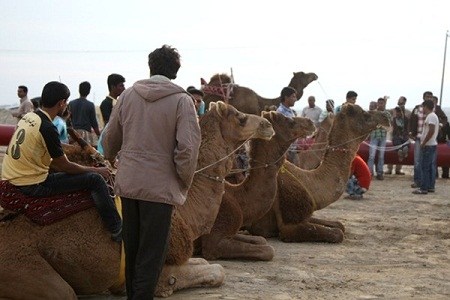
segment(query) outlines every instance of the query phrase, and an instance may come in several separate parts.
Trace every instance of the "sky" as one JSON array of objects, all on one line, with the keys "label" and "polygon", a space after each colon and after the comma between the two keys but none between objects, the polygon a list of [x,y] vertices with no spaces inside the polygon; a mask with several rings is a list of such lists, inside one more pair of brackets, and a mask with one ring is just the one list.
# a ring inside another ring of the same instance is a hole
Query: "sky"
[{"label": "sky", "polygon": [[[119,73],[126,78],[126,87],[130,87],[135,81],[150,77],[147,62],[149,52],[166,44],[176,47],[180,53],[182,66],[174,82],[185,88],[191,85],[200,88],[200,77],[207,80],[216,73],[232,73],[236,83],[252,89],[262,97],[277,98],[282,88],[288,85],[294,71],[313,72],[320,78],[305,89],[303,97],[294,106],[298,110],[307,105],[308,96],[315,95],[317,106],[324,108],[326,100],[332,98],[338,104],[344,102],[347,91],[353,90],[358,93],[357,103],[367,110],[370,102],[386,95],[390,97],[387,108],[394,107],[399,97],[404,96],[408,99],[407,108],[421,103],[423,92],[429,90],[440,97],[444,65],[444,49],[450,24],[450,1],[385,0],[373,1],[322,0],[264,1],[242,0],[215,1],[191,0],[153,1],[79,0],[75,1],[55,0],[0,0],[0,105],[18,104],[17,87],[22,84],[28,86],[30,98],[40,96],[43,87],[47,82],[56,80],[65,83],[71,91],[71,99],[78,98],[78,84],[83,81],[90,81],[92,89],[88,99],[99,105],[108,93],[106,79],[110,73]],[[442,95],[442,107],[450,107],[450,53],[447,58]]]}]

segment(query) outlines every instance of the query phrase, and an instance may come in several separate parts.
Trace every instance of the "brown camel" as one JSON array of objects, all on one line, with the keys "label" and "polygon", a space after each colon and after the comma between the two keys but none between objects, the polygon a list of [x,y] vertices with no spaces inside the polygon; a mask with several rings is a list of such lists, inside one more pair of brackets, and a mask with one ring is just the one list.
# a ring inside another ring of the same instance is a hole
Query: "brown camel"
[{"label": "brown camel", "polygon": [[277,174],[285,159],[285,154],[292,142],[297,138],[306,136],[314,132],[315,128],[312,121],[307,118],[289,118],[278,112],[263,112],[262,116],[271,122],[275,131],[275,135],[270,141],[258,140],[250,141],[249,163],[250,173],[240,185],[226,184],[225,190],[220,209],[211,232],[201,237],[202,256],[207,259],[232,258],[242,258],[254,260],[271,260],[274,254],[274,250],[263,237],[259,237],[240,234],[238,232],[242,226],[250,224],[264,216],[271,208],[276,195],[277,185]]},{"label": "brown camel", "polygon": [[296,165],[302,169],[309,170],[314,169],[318,167],[323,158],[328,141],[328,134],[332,125],[334,118],[334,114],[329,114],[318,126],[314,137],[314,141],[311,146],[307,150],[298,150],[298,157]]},{"label": "brown camel", "polygon": [[[221,100],[222,101],[226,101],[242,112],[247,113],[260,115],[261,112],[266,108],[264,107],[274,105],[279,106],[280,102],[280,97],[270,99],[261,97],[255,92],[252,89],[234,84],[231,82],[231,78],[226,74],[215,74],[210,80],[208,84],[203,86],[202,89],[205,93],[204,101],[207,108],[209,103]],[[291,80],[287,86],[294,87],[297,91],[297,99],[301,98],[303,94],[303,90],[313,81],[318,79],[317,75],[313,73],[294,72]]]},{"label": "brown camel", "polygon": [[[100,293],[110,288],[118,277],[121,251],[119,243],[111,241],[109,232],[105,229],[95,208],[91,208],[47,226],[39,226],[22,215],[10,221],[0,223],[0,299],[77,299],[77,295]],[[224,190],[223,178],[230,171],[232,158],[227,157],[236,147],[250,138],[262,138],[269,139],[274,133],[272,126],[266,119],[258,116],[243,114],[231,106],[220,102],[211,105],[210,111],[201,118],[202,141],[198,163],[199,170],[196,174],[185,205],[182,209],[177,209],[172,222],[171,237],[166,263],[159,280],[156,296],[170,296],[175,291],[186,288],[219,286],[224,281],[224,269],[218,264],[210,265],[203,259],[191,258],[194,239],[208,232],[212,225],[218,211]]]},{"label": "brown camel", "polygon": [[350,173],[351,163],[361,143],[373,129],[380,125],[386,127],[390,125],[388,117],[382,112],[366,112],[358,106],[350,104],[343,107],[341,111],[335,117],[328,138],[328,143],[321,163],[315,170],[302,170],[286,160],[278,176],[278,193],[273,206],[269,213],[246,228],[252,234],[268,237],[279,236],[283,242],[330,242],[335,243],[342,242],[345,230],[342,223],[317,219],[312,216],[314,211],[322,209],[339,199],[344,191]]}]

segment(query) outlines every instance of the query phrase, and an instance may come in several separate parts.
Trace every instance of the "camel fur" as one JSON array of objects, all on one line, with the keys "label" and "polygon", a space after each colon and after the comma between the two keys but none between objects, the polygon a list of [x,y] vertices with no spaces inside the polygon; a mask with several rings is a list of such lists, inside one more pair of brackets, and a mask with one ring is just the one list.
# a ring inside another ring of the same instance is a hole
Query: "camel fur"
[{"label": "camel fur", "polygon": [[[77,295],[94,294],[100,293],[110,288],[118,277],[121,251],[120,243],[112,241],[94,207],[47,226],[39,226],[21,215],[11,221],[0,223],[0,299],[77,299]],[[211,265],[203,259],[191,259],[194,239],[210,230],[217,214],[224,191],[224,185],[201,175],[197,172],[191,189],[189,190],[186,207],[176,210],[172,221],[171,236],[166,263],[161,274],[155,295],[166,297],[180,289],[196,287],[208,287],[219,286],[224,280],[224,268],[217,264]],[[202,133],[202,142],[199,155],[198,168],[205,168],[204,172],[213,177],[222,178],[230,171],[232,158],[227,157],[237,146],[250,138],[271,138],[274,132],[270,123],[262,117],[243,114],[231,106],[219,102],[213,104],[200,122]],[[118,288],[113,292],[123,292],[123,288]]]},{"label": "camel fur", "polygon": [[251,234],[267,237],[279,236],[283,242],[323,242],[338,243],[343,241],[345,228],[340,222],[322,220],[313,217],[314,211],[322,209],[338,200],[343,193],[350,173],[351,163],[362,141],[366,139],[369,133],[380,125],[386,127],[391,126],[387,115],[382,112],[367,112],[357,105],[348,104],[336,115],[328,136],[328,143],[322,161],[316,169],[310,170],[301,169],[286,160],[278,176],[278,193],[273,206],[269,213],[259,220],[246,227]]},{"label": "camel fur", "polygon": [[[228,85],[232,90],[230,97],[226,100],[226,95],[214,94],[206,93],[203,99],[207,107],[210,102],[220,101],[226,101],[242,112],[252,114],[260,115],[261,112],[265,110],[265,107],[274,105],[279,106],[280,102],[280,97],[271,99],[262,97],[252,90],[252,89],[234,84],[231,82],[231,78],[226,74],[217,74],[210,78],[208,85],[215,86]],[[289,86],[295,88],[297,92],[297,101],[303,96],[303,90],[313,81],[317,80],[318,76],[314,73],[294,72],[291,80],[288,85]]]},{"label": "camel fur", "polygon": [[233,258],[270,261],[274,255],[274,250],[263,237],[251,236],[238,233],[241,227],[259,219],[265,215],[271,208],[276,195],[277,185],[277,174],[285,159],[285,154],[291,144],[298,138],[310,135],[315,129],[312,121],[307,118],[289,118],[278,112],[263,112],[262,116],[271,122],[275,131],[275,135],[270,141],[260,140],[250,140],[249,165],[250,173],[240,185],[225,184],[225,191],[217,218],[210,233],[201,237],[202,255],[205,259]]}]

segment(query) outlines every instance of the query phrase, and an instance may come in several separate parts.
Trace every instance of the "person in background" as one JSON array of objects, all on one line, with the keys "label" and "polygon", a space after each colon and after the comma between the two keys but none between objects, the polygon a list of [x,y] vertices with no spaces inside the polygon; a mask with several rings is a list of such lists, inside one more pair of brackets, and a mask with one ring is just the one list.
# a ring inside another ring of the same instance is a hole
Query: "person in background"
[{"label": "person in background", "polygon": [[369,111],[375,111],[377,108],[377,102],[375,101],[371,101],[369,104]]},{"label": "person in background", "polygon": [[356,92],[352,91],[348,91],[346,95],[346,102],[345,102],[341,105],[337,106],[335,109],[335,113],[337,113],[341,110],[341,106],[349,103],[351,104],[355,104],[357,99],[358,94]]},{"label": "person in background", "polygon": [[[447,116],[444,115],[440,120],[442,125],[440,128],[437,139],[438,143],[449,143],[450,139],[450,124],[449,124]],[[449,179],[449,167],[443,166],[441,167],[442,171],[442,175],[441,175],[443,179]]]},{"label": "person in background", "polygon": [[[281,100],[279,107],[278,106],[277,111],[288,117],[296,117],[297,113],[292,108],[297,100],[296,96],[298,92],[294,88],[290,87],[284,87],[281,92],[280,98]],[[298,156],[297,153],[297,141],[294,141],[291,145],[288,151],[287,158],[290,162],[295,164]]]},{"label": "person in background", "polygon": [[319,118],[318,122],[321,123],[324,119],[328,117],[329,114],[334,114],[334,100],[330,99],[328,100],[326,100],[326,109],[322,111],[319,117]]},{"label": "person in background", "polygon": [[107,82],[109,94],[102,102],[100,105],[100,109],[104,124],[105,127],[108,122],[113,108],[116,104],[118,98],[125,89],[125,79],[122,75],[118,74],[112,74],[107,77]]},{"label": "person in background", "polygon": [[[416,105],[411,113],[409,124],[409,137],[415,141],[414,150],[414,172],[413,179],[414,181],[411,185],[412,188],[419,188],[421,185],[422,176],[421,172],[420,159],[421,146],[420,148],[423,126],[423,124],[425,119],[425,115],[423,111],[423,106],[422,104]],[[433,100],[433,94],[429,91],[425,91],[423,94],[423,101],[429,100]]]},{"label": "person in background", "polygon": [[32,102],[34,111],[36,112],[38,109],[40,105],[40,103],[41,97],[34,97],[36,98],[32,98],[30,101]]},{"label": "person in background", "polygon": [[351,165],[351,174],[346,187],[345,191],[348,195],[344,199],[359,200],[363,199],[363,194],[369,189],[371,181],[371,174],[369,169],[365,161],[357,153]]},{"label": "person in background", "polygon": [[[402,121],[405,125],[403,127],[407,135],[401,139],[406,143],[406,138],[409,142],[409,138],[408,133],[409,128],[408,124],[411,112],[411,111],[407,110],[405,106],[407,100],[405,96],[400,96],[398,100],[396,109],[395,108],[390,111],[392,116],[397,116],[396,110],[398,106],[401,111],[401,117],[403,121],[401,119],[397,119],[397,123]],[[401,149],[398,150],[399,159],[400,161],[408,156],[409,149],[410,143],[409,143],[407,148],[404,147]],[[402,171],[402,165],[398,163],[395,167],[395,175],[402,175],[406,174]],[[387,164],[387,170],[386,174],[392,174],[393,168],[393,164]],[[396,121],[394,117],[393,129],[395,132]],[[394,137],[391,138],[394,146]],[[403,153],[400,152],[403,149]],[[392,135],[394,136],[394,131]],[[402,157],[402,159],[399,158]]]},{"label": "person in background", "polygon": [[18,123],[22,117],[29,112],[33,111],[33,105],[31,101],[29,99],[27,95],[28,93],[28,89],[26,86],[22,85],[18,87],[18,89],[17,94],[20,99],[20,103],[18,111],[16,111],[12,112],[12,116],[16,118]]},{"label": "person in background", "polygon": [[[86,190],[90,191],[95,205],[104,223],[107,230],[111,232],[111,239],[115,241],[121,241],[122,224],[113,199],[110,195],[104,178],[111,176],[108,168],[100,168],[83,166],[68,160],[62,148],[57,131],[51,120],[62,114],[67,107],[67,100],[70,95],[69,89],[62,83],[54,81],[46,84],[43,89],[40,109],[36,112],[31,112],[25,115],[19,122],[5,155],[2,166],[2,180],[6,180],[17,188],[24,194],[30,197],[44,197],[77,191]],[[58,172],[49,173],[50,167]]]},{"label": "person in background", "polygon": [[313,96],[309,96],[308,99],[308,106],[304,107],[301,114],[301,117],[305,117],[311,119],[314,123],[314,124],[316,127],[319,123],[319,118],[322,111],[322,109],[315,105],[315,97]]},{"label": "person in background", "polygon": [[77,131],[86,142],[94,146],[96,143],[95,139],[92,133],[92,129],[98,138],[100,134],[99,128],[96,116],[96,112],[95,107],[93,103],[87,99],[91,89],[91,86],[89,82],[85,81],[85,82],[80,83],[79,88],[80,98],[73,100],[69,102],[69,109],[71,113],[71,124],[73,128]]},{"label": "person in background", "polygon": [[69,144],[69,139],[67,131],[67,126],[66,122],[70,117],[70,111],[66,108],[61,116],[57,115],[53,121],[53,123],[57,129],[59,137],[61,143]]},{"label": "person in background", "polygon": [[203,100],[204,94],[202,91],[197,89],[193,86],[189,86],[187,89],[187,92],[191,94],[194,99],[195,109],[196,107],[197,114],[199,117],[203,115],[205,111],[205,104]]},{"label": "person in background", "polygon": [[164,264],[169,243],[170,231],[173,213],[177,205],[182,205],[186,200],[188,190],[193,180],[201,139],[201,135],[195,108],[192,98],[184,89],[170,81],[176,78],[180,65],[180,55],[175,48],[165,45],[148,54],[148,63],[150,70],[150,78],[138,81],[122,93],[121,98],[113,110],[107,126],[104,130],[102,142],[106,159],[114,159],[120,150],[114,191],[122,198],[123,234],[125,254],[125,265],[126,288],[128,299],[152,299]]},{"label": "person in background", "polygon": [[[382,128],[377,128],[371,132],[370,137],[369,157],[367,163],[372,176],[374,176],[374,163],[377,152],[378,152],[378,156],[376,170],[376,179],[380,180],[384,180],[383,170],[384,160],[384,155],[386,143],[387,133],[386,129]],[[377,99],[377,111],[383,112],[387,114],[390,120],[392,121],[392,118],[389,112],[385,109],[387,97],[382,98]]]},{"label": "person in background", "polygon": [[422,136],[420,140],[420,149],[421,147],[420,156],[421,178],[421,187],[413,192],[413,194],[426,194],[429,192],[435,192],[436,166],[437,144],[437,137],[439,129],[439,121],[438,117],[434,111],[434,104],[432,100],[425,100],[422,105],[425,118],[423,125],[423,129]]}]

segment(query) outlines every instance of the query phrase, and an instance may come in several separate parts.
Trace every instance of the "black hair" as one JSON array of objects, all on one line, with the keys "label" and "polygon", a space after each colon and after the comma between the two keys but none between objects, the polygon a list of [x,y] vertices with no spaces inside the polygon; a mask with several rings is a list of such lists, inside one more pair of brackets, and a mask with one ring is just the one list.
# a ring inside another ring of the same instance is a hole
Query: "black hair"
[{"label": "black hair", "polygon": [[285,97],[288,97],[295,93],[297,93],[296,89],[292,87],[284,87],[281,92],[280,99],[282,103],[285,102]]},{"label": "black hair", "polygon": [[433,93],[430,91],[425,91],[423,94],[423,98],[425,98],[427,96],[433,96]]},{"label": "black hair", "polygon": [[40,105],[41,97],[37,97],[33,98],[30,100],[32,103],[35,109],[39,107]]},{"label": "black hair", "polygon": [[427,107],[427,108],[431,110],[429,111],[433,111],[434,107],[434,102],[431,100],[425,100],[422,105],[425,107]]},{"label": "black hair", "polygon": [[79,88],[79,92],[80,96],[85,97],[89,95],[91,88],[91,86],[89,82],[85,81],[81,83],[80,82]]},{"label": "black hair", "polygon": [[357,97],[358,95],[356,92],[352,91],[348,91],[346,95],[346,99],[353,98],[353,97]]},{"label": "black hair", "polygon": [[162,75],[170,79],[174,79],[177,77],[177,73],[180,67],[180,56],[177,49],[170,47],[172,46],[164,45],[160,48],[156,49],[148,55],[148,63],[150,70],[150,75]]},{"label": "black hair", "polygon": [[70,92],[68,88],[65,84],[55,81],[53,81],[46,84],[43,89],[41,97],[40,106],[46,108],[51,108],[55,106],[59,101],[63,99],[67,100],[70,96]]},{"label": "black hair", "polygon": [[402,112],[401,108],[398,106],[396,108],[395,106],[395,111],[398,112]]},{"label": "black hair", "polygon": [[17,89],[21,89],[26,93],[28,93],[28,88],[26,86],[22,85],[21,85],[17,87],[19,88]]},{"label": "black hair", "polygon": [[111,91],[111,87],[119,84],[125,82],[125,78],[122,75],[118,74],[112,74],[108,76],[107,80],[108,90]]}]

